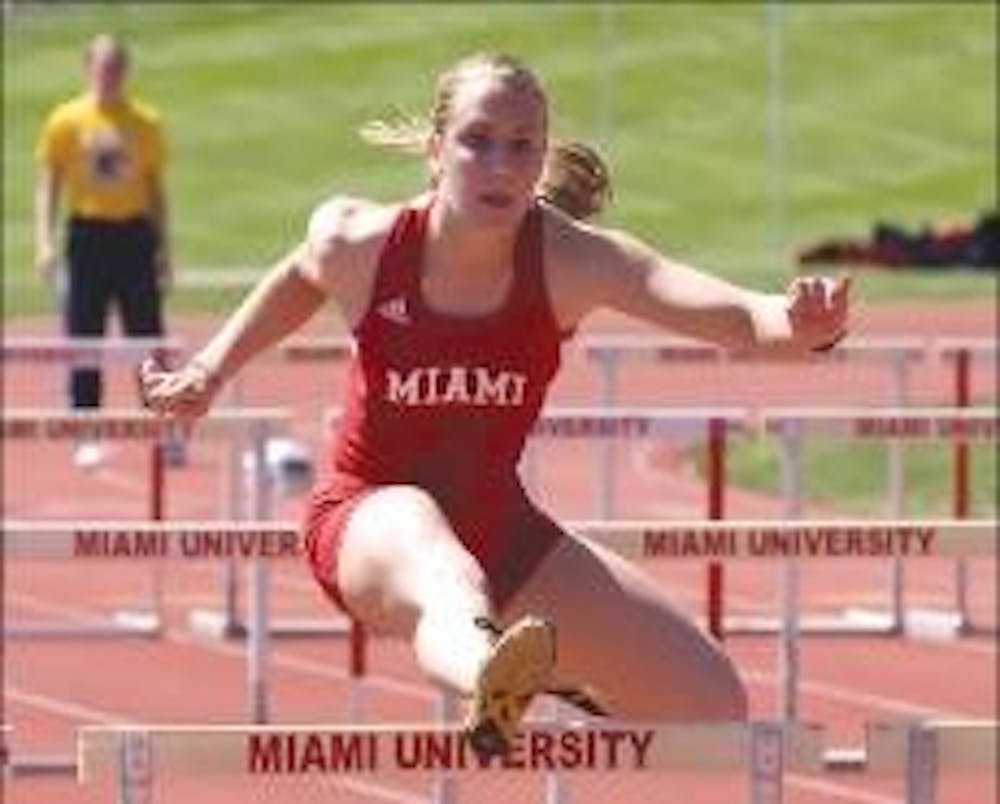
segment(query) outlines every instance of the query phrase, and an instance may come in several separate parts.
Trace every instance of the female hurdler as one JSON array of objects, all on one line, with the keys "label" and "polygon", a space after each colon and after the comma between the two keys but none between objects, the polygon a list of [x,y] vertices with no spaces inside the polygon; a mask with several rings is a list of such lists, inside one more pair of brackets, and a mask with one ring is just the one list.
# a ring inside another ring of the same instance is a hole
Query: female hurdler
[{"label": "female hurdler", "polygon": [[[472,744],[483,755],[505,752],[532,697],[555,682],[587,686],[614,716],[651,720],[730,720],[746,718],[746,695],[732,664],[713,641],[672,608],[662,593],[634,567],[605,549],[563,530],[530,502],[517,479],[517,461],[559,364],[560,346],[587,314],[603,306],[733,350],[796,356],[829,346],[845,333],[848,303],[847,282],[800,278],[783,294],[755,293],[670,259],[624,232],[589,226],[539,198],[538,185],[548,145],[548,98],[535,74],[511,56],[481,54],[462,60],[439,77],[427,135],[420,141],[429,169],[429,191],[404,203],[385,204],[349,197],[333,197],[313,211],[306,236],[276,265],[208,343],[182,367],[171,372],[148,362],[140,373],[145,402],[163,415],[188,419],[204,414],[220,387],[256,354],[291,333],[331,298],[357,339],[344,415],[304,518],[304,536],[313,573],[329,597],[372,631],[409,640],[426,675],[471,699],[467,726]],[[415,133],[382,127],[383,142]]]}]

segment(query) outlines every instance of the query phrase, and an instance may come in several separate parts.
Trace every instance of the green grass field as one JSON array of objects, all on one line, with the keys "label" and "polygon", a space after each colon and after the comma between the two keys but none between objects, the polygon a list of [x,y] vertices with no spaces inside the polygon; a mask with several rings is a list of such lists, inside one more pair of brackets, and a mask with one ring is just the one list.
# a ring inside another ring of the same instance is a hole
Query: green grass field
[{"label": "green grass field", "polygon": [[[802,457],[802,487],[805,498],[842,511],[847,515],[865,518],[895,518],[894,512],[887,510],[888,490],[887,447],[883,444],[847,443],[811,439],[806,442]],[[904,517],[949,518],[953,516],[951,478],[953,459],[950,447],[938,444],[916,443],[904,446],[905,502]],[[755,442],[737,442],[727,452],[727,479],[733,486],[779,495],[780,491],[780,457],[778,445],[771,439]],[[970,516],[976,518],[996,518],[998,511],[998,459],[996,449],[980,445],[970,449]],[[705,468],[699,457],[695,457],[703,474]]]},{"label": "green grass field", "polygon": [[[30,269],[32,144],[46,111],[79,88],[81,46],[96,30],[118,30],[135,46],[135,93],[161,107],[169,126],[175,249],[179,268],[263,266],[300,235],[309,208],[329,193],[346,192],[391,198],[420,188],[423,167],[402,157],[374,152],[354,135],[359,124],[397,109],[421,111],[427,107],[436,71],[476,49],[504,49],[522,56],[538,69],[552,92],[555,134],[587,138],[602,145],[613,163],[618,196],[607,221],[625,226],[670,252],[755,287],[775,287],[789,276],[795,247],[829,235],[866,235],[874,219],[888,218],[915,225],[942,216],[965,216],[996,201],[996,9],[995,4],[801,4],[781,9],[777,37],[769,38],[767,8],[756,4],[237,4],[47,3],[16,9],[4,26],[4,317],[50,308]],[[859,290],[868,299],[907,297],[969,298],[991,291],[991,279],[958,273],[947,276],[868,276]],[[769,77],[769,43],[780,41],[780,78]],[[780,147],[769,146],[768,130],[779,126],[783,133]],[[201,293],[188,305],[212,305],[212,294]]]}]

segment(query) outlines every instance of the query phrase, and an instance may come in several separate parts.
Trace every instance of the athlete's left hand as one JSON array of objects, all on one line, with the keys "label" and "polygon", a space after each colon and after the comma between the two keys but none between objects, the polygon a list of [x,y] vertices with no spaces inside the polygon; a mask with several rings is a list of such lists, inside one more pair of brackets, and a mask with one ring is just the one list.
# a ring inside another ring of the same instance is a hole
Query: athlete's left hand
[{"label": "athlete's left hand", "polygon": [[835,278],[812,276],[795,279],[789,286],[786,295],[788,302],[788,313],[792,339],[807,351],[823,351],[833,347],[846,335],[849,306],[850,277],[844,276]]}]

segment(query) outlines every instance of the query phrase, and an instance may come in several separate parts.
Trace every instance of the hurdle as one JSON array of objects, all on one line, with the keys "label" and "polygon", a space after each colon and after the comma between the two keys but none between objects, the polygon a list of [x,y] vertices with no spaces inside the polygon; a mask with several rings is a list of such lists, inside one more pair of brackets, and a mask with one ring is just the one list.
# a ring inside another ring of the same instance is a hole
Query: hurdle
[{"label": "hurdle", "polygon": [[[997,353],[1000,346],[996,340],[985,343],[976,340],[949,338],[940,340],[936,345],[940,360],[953,362],[954,370],[954,402],[957,407],[966,408],[972,404],[972,368],[974,361],[991,357],[995,368],[997,364]],[[969,484],[971,457],[968,442],[962,438],[956,438],[953,443],[953,514],[957,519],[969,516]],[[962,559],[955,564],[956,608],[960,615],[958,628],[961,633],[975,633],[978,629],[969,617],[961,618],[961,613],[968,611],[967,589],[969,585],[967,565]]]},{"label": "hurdle", "polygon": [[[611,549],[627,559],[720,561],[754,559],[825,559],[830,557],[918,559],[948,557],[996,557],[997,520],[827,521],[730,521],[628,520],[614,521],[580,520],[567,523],[567,530]],[[233,557],[260,566],[273,560],[300,559],[304,550],[296,523],[265,521],[235,522],[137,522],[11,522],[5,524],[2,534],[3,560],[22,558],[145,560],[162,558],[200,560]],[[263,722],[270,708],[267,591],[256,584],[250,589],[254,596],[246,656],[246,681],[248,716],[255,722]],[[778,656],[783,712],[793,714],[798,692],[797,653],[793,613],[786,609],[795,602],[785,597]],[[364,634],[357,628],[352,628],[350,694],[357,697],[365,671]]]},{"label": "hurdle", "polygon": [[[711,468],[705,508],[710,518],[721,518],[723,508],[725,443],[727,434],[749,432],[751,420],[749,407],[669,408],[650,406],[546,406],[529,434],[530,439],[590,439],[605,442],[683,435],[693,439],[703,436],[708,444],[708,462]],[[322,426],[327,429],[335,425],[344,413],[341,407],[331,406],[322,413]],[[530,464],[530,458],[526,458],[522,467],[531,486],[535,471]],[[595,480],[599,497],[604,493],[606,472],[601,472]],[[594,514],[606,520],[601,510],[603,503]]]},{"label": "hurdle", "polygon": [[[802,515],[802,474],[801,459],[802,439],[809,433],[856,440],[937,441],[959,440],[964,441],[996,442],[999,429],[1000,415],[995,408],[952,408],[847,407],[843,408],[775,408],[762,411],[759,420],[760,429],[779,439],[781,448],[782,484],[787,516],[793,519]],[[857,632],[857,628],[891,634],[903,633],[907,626],[903,603],[903,568],[897,563],[892,566],[889,611],[882,615],[856,612],[855,623],[839,622],[831,629]],[[960,576],[956,583],[956,628],[959,633],[970,631],[966,583]],[[958,518],[968,515],[969,490],[967,484],[952,483],[953,508]]]},{"label": "hurdle", "polygon": [[[75,440],[80,439],[142,441],[158,444],[167,438],[189,438],[196,433],[199,438],[248,438],[256,450],[262,451],[267,438],[289,417],[286,410],[272,408],[241,410],[217,410],[193,424],[162,419],[146,411],[131,409],[80,410],[11,408],[4,411],[0,420],[0,435],[5,441],[24,440]],[[159,636],[162,624],[162,592],[159,568],[155,566],[148,599],[144,608],[117,611],[110,615],[65,623],[3,622],[4,637],[74,637]],[[153,520],[162,519],[164,478],[154,459],[150,480],[150,496]],[[264,480],[258,480],[255,496],[261,506],[267,506]],[[264,514],[268,508],[262,507],[259,513]]]},{"label": "hurdle", "polygon": [[[591,779],[589,774],[613,772],[664,773],[680,770],[708,772],[744,770],[752,804],[781,804],[787,772],[826,773],[870,776],[903,775],[906,804],[937,804],[940,771],[996,769],[998,722],[983,720],[955,721],[929,720],[910,722],[867,722],[861,747],[829,747],[823,726],[762,721],[707,724],[689,723],[644,724],[609,721],[598,726],[528,723],[507,758],[482,762],[472,755],[457,723],[389,723],[367,726],[346,724],[249,727],[238,725],[194,725],[82,726],[77,733],[78,783],[86,784],[114,772],[120,803],[152,802],[154,779],[167,772],[193,778],[228,776],[339,780],[370,779],[380,771],[394,771],[422,781],[430,774],[458,775],[479,772],[537,774],[557,769],[568,777]],[[615,758],[601,750],[613,738],[622,747]],[[597,747],[585,754],[560,751],[566,745]],[[443,802],[435,792],[432,801]]]},{"label": "hurdle", "polygon": [[[642,773],[660,773],[679,770],[729,771],[744,770],[753,804],[780,804],[785,771],[818,771],[822,766],[822,731],[816,726],[761,721],[749,723],[694,724],[636,724],[611,722],[597,727],[550,726],[532,723],[516,740],[510,756],[481,763],[470,750],[458,723],[390,723],[374,726],[342,725],[248,727],[231,725],[189,726],[83,727],[78,732],[78,781],[83,785],[111,771],[116,775],[121,803],[152,802],[154,780],[160,770],[196,776],[231,775],[315,779],[364,779],[389,766],[412,779],[424,780],[431,774],[456,774],[481,772],[542,774],[558,766],[561,772],[582,775],[620,770]],[[586,747],[576,758],[567,745]]]},{"label": "hurdle", "polygon": [[[956,436],[977,440],[996,441],[1000,417],[995,409],[950,408],[840,408],[836,409],[771,409],[762,413],[759,423],[762,430],[779,438],[781,446],[781,481],[789,520],[799,519],[802,509],[802,440],[806,432],[861,439],[899,438],[929,440],[951,439]],[[800,619],[798,567],[794,559],[784,562],[781,576],[781,646],[788,656],[780,664],[788,674],[797,675],[799,666],[797,633],[804,628],[825,634],[875,633],[918,633],[929,618],[926,612],[905,611],[903,599],[903,562],[896,556],[891,565],[893,574],[889,612],[885,614],[849,610],[841,617],[815,618],[807,624]],[[760,618],[743,618],[733,622],[731,629],[745,633],[775,630],[775,622]],[[780,704],[784,719],[795,720],[797,713],[796,682],[781,685],[786,694]],[[956,635],[968,630],[970,615],[967,609],[959,608],[949,629]],[[968,590],[960,586],[965,576],[956,577],[956,606],[967,606]],[[937,615],[936,620],[948,619],[946,615]],[[997,532],[994,524],[993,538]]]},{"label": "hurdle", "polygon": [[[973,361],[997,357],[997,341],[987,338],[874,337],[849,338],[824,355],[804,357],[799,361],[847,364],[872,363],[887,365],[891,372],[891,404],[904,408],[910,400],[911,368],[916,364],[953,360],[955,365],[955,405],[963,406],[963,387],[967,397]],[[576,352],[599,366],[598,404],[607,408],[619,404],[620,367],[626,359],[663,364],[774,362],[733,352],[700,342],[671,336],[594,334],[579,336],[567,352]],[[292,338],[280,345],[281,354],[290,361],[345,361],[356,349],[352,338],[345,336]],[[905,478],[903,454],[906,438],[887,438],[887,515],[892,518],[905,517]],[[599,443],[597,515],[605,519],[615,516],[616,475],[612,440]],[[724,435],[710,429],[709,444],[710,487],[719,488],[719,494],[709,505],[708,518],[723,518],[721,484],[713,486],[723,475]],[[903,625],[893,614],[886,625],[884,618],[850,623],[851,633],[899,634]],[[968,475],[968,452],[958,439],[955,448],[955,483]],[[708,568],[709,599],[720,599],[724,579],[721,566]],[[894,567],[889,568],[888,584],[890,600],[898,600],[902,593],[903,575]],[[525,462],[526,480],[533,480],[530,447]],[[718,614],[712,630],[720,639],[725,634]],[[955,572],[965,574],[965,567],[960,563]],[[961,509],[956,508],[955,516],[962,516]],[[814,632],[809,623],[805,633]],[[956,500],[961,499],[961,492],[956,492]],[[790,362],[786,357],[777,362]]]}]

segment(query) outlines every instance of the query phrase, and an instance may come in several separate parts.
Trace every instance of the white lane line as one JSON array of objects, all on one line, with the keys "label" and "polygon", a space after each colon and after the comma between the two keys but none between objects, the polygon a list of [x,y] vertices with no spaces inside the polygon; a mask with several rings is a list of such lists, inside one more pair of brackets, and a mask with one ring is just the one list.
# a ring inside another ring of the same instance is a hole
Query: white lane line
[{"label": "white lane line", "polygon": [[106,725],[129,725],[137,722],[130,717],[120,714],[97,709],[73,702],[67,699],[54,697],[28,691],[19,687],[7,685],[4,690],[4,697],[8,699],[32,708],[75,720],[100,723]]},{"label": "white lane line", "polygon": [[[801,693],[855,705],[862,705],[889,712],[920,717],[948,719],[960,719],[978,716],[973,713],[966,713],[919,704],[911,701],[870,693],[857,691],[838,685],[825,682],[809,680],[802,678],[799,689]],[[741,668],[740,675],[747,682],[775,687],[779,684],[779,676],[766,670]]]},{"label": "white lane line", "polygon": [[[275,667],[338,681],[347,681],[350,677],[348,671],[329,664],[294,655],[281,650],[272,650],[270,656]],[[212,641],[204,637],[194,635],[180,629],[167,628],[162,636],[165,640],[179,644],[200,648],[218,655],[241,660],[245,660],[246,650],[242,644],[230,644],[220,641]],[[24,593],[8,593],[8,599],[28,609],[50,615],[57,615],[78,623],[92,623],[95,616],[83,613],[77,608],[44,600]],[[438,699],[429,684],[425,686],[382,675],[367,673],[362,683],[365,687],[413,697],[430,702]]]}]

